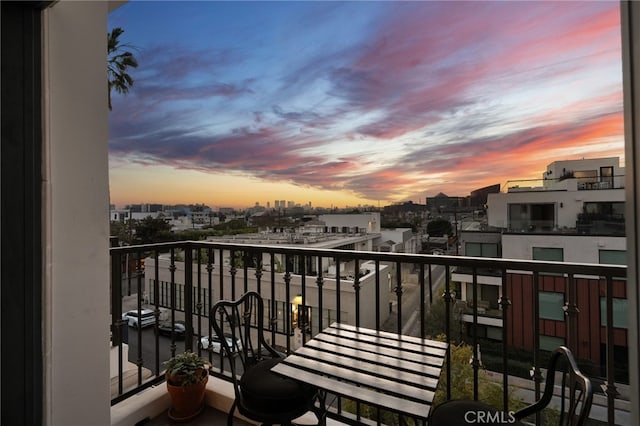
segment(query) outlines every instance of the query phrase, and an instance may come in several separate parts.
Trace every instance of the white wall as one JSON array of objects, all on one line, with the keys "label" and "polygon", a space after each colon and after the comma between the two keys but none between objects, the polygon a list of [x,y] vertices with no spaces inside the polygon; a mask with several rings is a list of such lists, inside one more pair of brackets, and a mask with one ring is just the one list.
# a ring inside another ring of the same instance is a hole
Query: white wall
[{"label": "white wall", "polygon": [[[566,160],[553,162],[547,166],[547,171],[543,173],[543,179],[546,178],[552,179],[546,183],[553,185],[560,184],[567,181],[557,181],[563,174],[563,170],[576,172],[583,171],[596,171],[599,177],[601,167],[613,167],[614,181],[614,187],[620,187],[624,185],[625,168],[619,166],[619,157],[610,157],[606,158],[602,158],[575,160]],[[577,179],[572,181],[577,183]]]},{"label": "white wall", "polygon": [[599,263],[599,250],[626,250],[626,239],[622,237],[585,236],[571,235],[549,235],[551,234],[538,235],[528,234],[524,237],[518,234],[503,234],[502,239],[502,257],[505,258],[531,260],[532,256],[533,247],[563,248],[564,261],[569,262],[594,263]]},{"label": "white wall", "polygon": [[503,228],[508,228],[508,204],[556,203],[556,216],[558,227],[575,228],[577,215],[582,212],[583,204],[587,202],[621,202],[625,200],[624,189],[615,189],[611,190],[591,190],[569,191],[538,191],[489,194],[488,199],[488,226]]},{"label": "white wall", "polygon": [[331,214],[319,215],[318,220],[323,222],[330,228],[336,226],[340,228],[344,226],[349,227],[365,228],[367,233],[380,233],[380,213],[376,212],[368,212],[370,213],[352,214]]},{"label": "white wall", "polygon": [[106,320],[109,316],[109,230],[107,213],[109,209],[108,170],[108,116],[106,84],[106,42],[108,3],[61,1],[44,11],[43,19],[45,160],[44,169],[44,248],[45,252],[43,348],[45,377],[44,418],[47,425],[104,425],[110,423],[109,364],[109,328]]},{"label": "white wall", "polygon": [[[370,273],[360,278],[360,326],[375,328],[376,305],[375,300],[375,265],[372,261],[359,264],[361,269],[368,269]],[[341,310],[341,322],[355,325],[355,290],[353,286],[353,280],[342,278],[340,288]],[[378,311],[382,323],[388,319],[389,294],[387,290],[387,276],[390,272],[393,277],[394,271],[387,265],[381,264],[379,269],[381,290]],[[323,309],[336,310],[336,293],[337,289],[335,277],[327,276],[326,271],[323,275]],[[314,308],[319,307],[318,290],[315,276],[307,276],[305,284],[306,304]],[[152,256],[145,259],[146,278],[145,279],[145,295],[150,296],[154,278],[155,260]],[[275,275],[275,300],[281,302],[287,301],[284,273],[278,272]],[[158,281],[171,282],[170,261],[167,257],[159,257],[159,269]],[[175,261],[174,283],[182,285],[185,283],[185,263],[181,261]],[[302,293],[301,275],[292,274],[290,285],[290,298]],[[224,273],[224,298],[231,298],[231,276],[226,261],[223,267]],[[220,265],[216,263],[213,275],[213,304],[219,300],[219,271]],[[262,280],[262,294],[264,298],[271,298],[269,272],[265,271]],[[236,296],[243,294],[244,270],[240,267],[236,273]],[[248,289],[257,291],[257,281],[254,271],[250,270],[247,279]],[[200,280],[202,288],[208,288],[208,278],[206,268],[202,267],[200,274]],[[192,272],[192,280],[194,287],[198,285],[198,271],[194,264]],[[353,274],[353,265],[350,261],[351,271],[341,263],[341,274]],[[215,250],[214,257],[218,262],[219,256],[219,251]],[[329,259],[323,259],[325,267],[329,265]],[[268,264],[269,260],[265,258],[264,263]]]}]

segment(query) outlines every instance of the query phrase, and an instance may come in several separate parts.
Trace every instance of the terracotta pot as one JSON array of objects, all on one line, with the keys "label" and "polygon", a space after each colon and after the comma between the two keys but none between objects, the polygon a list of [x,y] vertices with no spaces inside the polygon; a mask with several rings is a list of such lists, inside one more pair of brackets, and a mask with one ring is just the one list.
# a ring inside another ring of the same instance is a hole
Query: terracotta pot
[{"label": "terracotta pot", "polygon": [[185,386],[171,384],[179,381],[174,375],[170,381],[167,375],[167,388],[172,400],[173,405],[168,414],[171,419],[175,421],[187,421],[195,417],[203,410],[206,384],[208,380],[208,372],[202,369],[202,381],[196,384]]}]

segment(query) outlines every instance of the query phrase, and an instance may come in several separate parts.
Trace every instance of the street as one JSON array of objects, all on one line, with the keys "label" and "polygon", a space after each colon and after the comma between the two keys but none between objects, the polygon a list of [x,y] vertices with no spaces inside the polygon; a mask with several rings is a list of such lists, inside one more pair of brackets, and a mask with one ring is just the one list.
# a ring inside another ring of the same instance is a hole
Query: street
[{"label": "street", "polygon": [[[141,336],[141,346],[139,346],[138,337],[138,330],[134,327],[128,327],[129,362],[136,363],[139,358],[143,361],[142,366],[156,373],[156,351],[154,327],[149,327],[142,329]],[[158,338],[159,372],[164,369],[163,362],[171,358],[171,337],[159,335]],[[209,360],[215,368],[220,366],[220,358],[219,354],[210,352],[206,350],[202,350],[200,355],[204,358]],[[175,340],[175,353],[182,353],[185,349],[185,340]],[[198,337],[194,337],[193,342],[193,351],[198,353]],[[141,347],[141,353],[137,352],[139,347]],[[224,368],[228,369],[228,365]]]},{"label": "street", "polygon": [[[404,291],[402,297],[402,333],[414,336],[420,336],[420,288],[419,284],[403,284]],[[432,292],[434,300],[442,293],[440,289],[444,286],[445,268],[441,265],[434,265],[431,272],[432,276]],[[383,326],[384,330],[393,332],[397,332],[397,312],[395,309]],[[425,270],[425,312],[429,312],[430,307],[429,292],[428,270]]]}]

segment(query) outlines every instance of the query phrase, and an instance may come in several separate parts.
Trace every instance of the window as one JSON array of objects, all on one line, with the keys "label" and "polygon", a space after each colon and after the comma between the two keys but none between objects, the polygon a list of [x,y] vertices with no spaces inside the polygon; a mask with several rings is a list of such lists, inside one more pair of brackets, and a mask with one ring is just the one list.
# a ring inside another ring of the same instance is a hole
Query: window
[{"label": "window", "polygon": [[613,168],[612,166],[609,166],[605,167],[601,167],[600,170],[600,182],[605,184],[606,185],[601,185],[601,188],[613,188],[614,180],[613,182],[614,174]]},{"label": "window", "polygon": [[509,229],[515,231],[551,231],[555,226],[555,204],[551,203],[543,204],[510,204],[508,209],[509,217]]},{"label": "window", "polygon": [[584,204],[582,213],[578,214],[577,223],[578,229],[582,228],[582,232],[586,233],[610,235],[625,235],[625,202],[589,202]]},{"label": "window", "polygon": [[486,332],[486,336],[488,339],[499,340],[497,341],[502,341],[502,328],[496,327],[487,326]]},{"label": "window", "polygon": [[595,218],[606,219],[611,219],[615,218],[620,219],[624,219],[625,207],[625,202],[585,202],[583,208],[584,213],[588,214]]},{"label": "window", "polygon": [[603,264],[607,264],[626,265],[627,263],[627,254],[626,250],[599,250],[599,263]]},{"label": "window", "polygon": [[534,247],[533,248],[532,256],[533,260],[550,261],[563,261],[564,259],[563,252],[562,248],[535,247]]},{"label": "window", "polygon": [[[613,326],[616,328],[628,328],[628,303],[627,299],[617,298],[613,298]],[[600,312],[601,316],[600,320],[601,326],[607,326],[607,314],[606,297],[600,297]]]},{"label": "window", "polygon": [[564,311],[563,309],[565,302],[563,293],[551,292],[539,292],[539,315],[541,319],[546,319],[564,321]]},{"label": "window", "polygon": [[495,258],[499,257],[498,254],[498,244],[494,243],[467,242],[465,245],[465,256],[484,257],[490,257]]},{"label": "window", "polygon": [[580,171],[575,171],[573,174],[574,178],[578,179],[578,182],[581,183],[593,182],[597,181],[597,177],[598,175],[596,170],[584,170]]},{"label": "window", "polygon": [[565,345],[565,339],[560,337],[540,335],[539,338],[539,346],[541,350],[549,351],[553,351],[560,346]]}]

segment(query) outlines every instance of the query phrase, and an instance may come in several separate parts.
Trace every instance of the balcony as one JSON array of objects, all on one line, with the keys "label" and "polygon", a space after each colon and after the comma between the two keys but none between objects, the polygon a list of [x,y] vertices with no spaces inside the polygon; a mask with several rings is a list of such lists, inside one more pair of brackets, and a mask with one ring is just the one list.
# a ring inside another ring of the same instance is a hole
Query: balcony
[{"label": "balcony", "polygon": [[604,177],[576,177],[570,175],[560,178],[529,179],[519,180],[510,180],[504,185],[503,190],[509,193],[526,192],[555,191],[578,191],[603,190],[624,189],[624,175],[620,175]]},{"label": "balcony", "polygon": [[[526,261],[503,259],[351,251],[263,245],[191,241],[111,248],[112,424],[130,424],[158,416],[168,408],[162,362],[174,354],[190,348],[212,361],[208,404],[225,413],[231,402],[230,374],[218,354],[199,347],[199,337],[209,335],[208,310],[219,299],[235,299],[248,290],[256,290],[263,296],[271,344],[288,354],[334,321],[408,335],[427,337],[442,333],[450,344],[464,344],[477,350],[470,352],[470,398],[487,398],[478,388],[488,380],[501,389],[499,401],[489,401],[506,411],[520,403],[532,401],[540,395],[547,354],[552,345],[565,344],[574,352],[583,371],[593,379],[597,393],[592,418],[610,424],[629,424],[629,412],[627,328],[620,311],[626,308],[626,266]],[[375,412],[339,397],[331,406],[328,419],[340,423],[364,422],[397,424],[400,420],[396,414]],[[139,332],[121,319],[122,311],[153,309],[157,324]],[[158,335],[158,322],[184,320],[188,332],[184,340]],[[443,399],[460,398],[450,384],[455,378],[441,382]],[[486,279],[499,282],[496,300],[488,300],[488,289],[481,289]],[[455,298],[463,285],[466,292],[463,322],[453,314],[460,311],[461,301]],[[307,309],[305,327],[296,330],[301,306]],[[560,304],[549,304],[548,293],[555,295]],[[524,402],[514,399],[514,389]],[[447,367],[442,377],[452,373]]]}]

